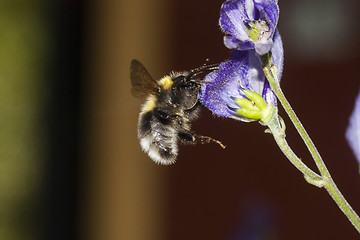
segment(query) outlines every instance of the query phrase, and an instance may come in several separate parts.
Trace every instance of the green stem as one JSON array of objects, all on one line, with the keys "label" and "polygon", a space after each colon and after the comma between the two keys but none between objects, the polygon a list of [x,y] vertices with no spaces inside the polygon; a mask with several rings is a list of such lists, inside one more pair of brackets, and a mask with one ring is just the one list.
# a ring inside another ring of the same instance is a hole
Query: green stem
[{"label": "green stem", "polygon": [[335,184],[330,175],[320,176],[307,167],[295,154],[290,147],[287,142],[283,131],[280,126],[279,122],[276,108],[274,108],[271,119],[266,125],[268,126],[277,144],[284,154],[297,169],[304,174],[305,178],[307,182],[314,185],[318,187],[324,187],[339,207],[348,218],[360,234],[360,220],[358,216],[343,196]]},{"label": "green stem", "polygon": [[350,205],[346,200],[338,188],[333,180],[330,175],[328,177],[324,177],[324,183],[325,181],[324,187],[328,192],[330,196],[331,196],[338,206],[343,212],[359,233],[360,233],[360,219],[356,212],[354,211]]},{"label": "green stem", "polygon": [[321,176],[316,173],[306,166],[296,155],[292,150],[288,144],[285,138],[285,135],[282,129],[281,129],[276,108],[274,108],[270,121],[266,124],[269,128],[276,142],[281,150],[284,154],[296,168],[306,176],[315,181],[320,181],[322,180]]},{"label": "green stem", "polygon": [[314,160],[322,176],[330,174],[329,173],[318,151],[305,129],[297,116],[291,107],[289,103],[285,97],[278,83],[274,78],[270,68],[268,67],[264,67],[264,71],[267,78],[270,84],[271,88],[279,100],[288,115],[290,119],[293,123],[296,129],[306,145]]},{"label": "green stem", "polygon": [[[360,234],[360,219],[359,217],[346,200],[335,184],[321,157],[314,144],[307,133],[305,129],[298,118],[285,97],[279,85],[279,81],[276,80],[277,72],[276,67],[271,64],[271,56],[266,56],[262,59],[263,63],[263,69],[266,76],[270,84],[271,88],[279,100],[301,137],[306,145],[314,160],[321,174],[321,178],[319,180],[317,173],[315,178],[311,170],[309,171],[306,165],[302,163],[292,161],[293,164],[303,173],[308,182],[319,187],[324,187],[336,203],[356,229]],[[275,137],[276,133],[276,128],[271,130],[272,126],[269,127]],[[287,144],[284,138],[283,140],[279,139],[281,144]],[[285,155],[290,159],[286,152],[282,149]],[[275,138],[278,144],[279,144],[278,140]]]}]

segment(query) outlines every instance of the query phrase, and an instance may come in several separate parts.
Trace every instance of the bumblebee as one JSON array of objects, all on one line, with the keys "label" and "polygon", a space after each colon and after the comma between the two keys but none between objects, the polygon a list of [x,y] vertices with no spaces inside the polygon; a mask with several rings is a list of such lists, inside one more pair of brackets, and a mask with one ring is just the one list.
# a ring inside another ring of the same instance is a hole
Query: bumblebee
[{"label": "bumblebee", "polygon": [[156,163],[167,165],[175,163],[178,152],[178,140],[187,143],[208,143],[213,142],[219,144],[222,148],[226,148],[221,142],[210,137],[197,135],[190,130],[191,127],[190,122],[198,117],[199,107],[198,95],[201,85],[201,80],[197,78],[199,74],[212,71],[218,69],[218,65],[205,65],[188,72],[173,73],[158,80],[154,80],[143,65],[137,60],[132,60],[130,69],[130,73],[132,88],[132,94],[136,97],[146,99],[141,108],[138,124],[138,136],[142,150]]}]

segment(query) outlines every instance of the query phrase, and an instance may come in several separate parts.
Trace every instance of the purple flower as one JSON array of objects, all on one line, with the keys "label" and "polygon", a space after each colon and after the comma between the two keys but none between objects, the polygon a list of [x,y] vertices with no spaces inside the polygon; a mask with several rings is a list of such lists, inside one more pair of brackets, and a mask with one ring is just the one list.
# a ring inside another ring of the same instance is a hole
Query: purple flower
[{"label": "purple flower", "polygon": [[266,54],[270,49],[273,43],[273,37],[275,33],[279,14],[279,10],[277,0],[227,0],[221,7],[219,23],[222,30],[229,35],[224,37],[224,42],[225,46],[231,49],[244,50],[255,49],[258,54],[261,55]]},{"label": "purple flower", "polygon": [[[250,119],[241,115],[236,112],[239,106],[235,99],[249,99],[245,95],[243,89],[249,90],[257,93],[262,96],[262,97],[268,105],[275,106],[277,105],[276,97],[272,91],[262,69],[262,64],[255,50],[242,51],[236,50],[232,53],[231,60],[224,62],[219,65],[219,70],[211,73],[206,76],[199,95],[200,102],[215,114],[222,117],[232,118],[247,122],[252,121],[255,119]],[[277,70],[278,80],[281,77],[283,65],[283,49],[280,35],[276,31],[274,38],[274,43],[271,49],[272,55],[272,63],[276,66]]]},{"label": "purple flower", "polygon": [[360,162],[360,92],[355,101],[355,106],[349,120],[349,125],[346,131],[346,137],[358,161]]}]

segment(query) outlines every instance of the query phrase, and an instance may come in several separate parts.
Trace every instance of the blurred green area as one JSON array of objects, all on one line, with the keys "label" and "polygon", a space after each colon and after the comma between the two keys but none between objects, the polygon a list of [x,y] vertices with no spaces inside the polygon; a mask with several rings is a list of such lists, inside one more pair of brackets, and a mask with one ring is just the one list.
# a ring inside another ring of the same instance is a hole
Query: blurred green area
[{"label": "blurred green area", "polygon": [[43,1],[34,0],[30,1],[22,0],[0,0],[0,7],[0,142],[0,239],[14,240],[19,239],[38,239],[39,232],[37,228],[40,219],[38,213],[43,161],[44,161],[44,130],[40,127],[44,112],[46,95],[45,94],[45,60],[48,53],[48,37],[46,29]]}]

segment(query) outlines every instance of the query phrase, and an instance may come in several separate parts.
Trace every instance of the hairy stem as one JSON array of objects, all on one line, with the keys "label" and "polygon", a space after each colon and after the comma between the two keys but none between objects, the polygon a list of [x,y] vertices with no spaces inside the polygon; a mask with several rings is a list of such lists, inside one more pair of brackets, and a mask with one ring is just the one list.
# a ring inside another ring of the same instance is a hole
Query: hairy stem
[{"label": "hairy stem", "polygon": [[284,154],[296,168],[306,176],[314,181],[320,181],[322,180],[321,176],[316,173],[306,166],[296,155],[292,150],[288,144],[285,138],[285,135],[282,128],[281,128],[278,117],[276,108],[274,108],[271,119],[266,125],[268,126],[276,142],[281,150]]},{"label": "hairy stem", "polygon": [[[360,234],[360,218],[352,208],[337,187],[325,165],[325,164],[311,139],[290,105],[282,91],[276,78],[277,76],[277,72],[276,67],[271,64],[271,56],[268,55],[262,58],[264,72],[270,84],[271,88],[279,100],[304,142],[312,156],[321,174],[320,178],[307,168],[307,166],[300,161],[292,161],[285,150],[281,149],[290,160],[304,175],[308,182],[316,186],[325,188],[336,203],[356,229]],[[287,144],[285,140],[280,138],[280,140],[275,139],[279,146]],[[269,127],[275,137],[276,129],[276,125]],[[277,124],[276,122],[271,124]]]}]

